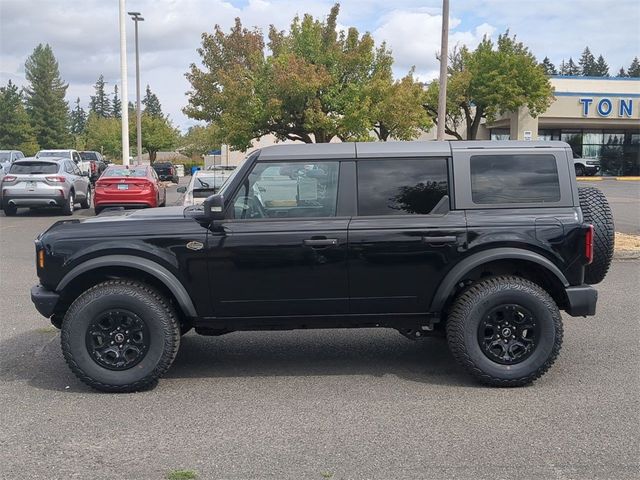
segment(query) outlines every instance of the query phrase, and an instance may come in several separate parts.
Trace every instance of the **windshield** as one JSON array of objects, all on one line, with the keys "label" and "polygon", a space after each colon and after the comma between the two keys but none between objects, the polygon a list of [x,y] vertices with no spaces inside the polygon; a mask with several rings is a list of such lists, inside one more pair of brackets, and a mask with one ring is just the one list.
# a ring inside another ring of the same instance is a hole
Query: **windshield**
[{"label": "windshield", "polygon": [[147,172],[145,167],[141,168],[111,167],[105,170],[101,177],[101,178],[108,177],[147,177]]},{"label": "windshield", "polygon": [[10,160],[11,154],[10,152],[0,152],[0,162]]},{"label": "windshield", "polygon": [[88,161],[89,160],[98,160],[96,153],[92,152],[80,152],[79,154],[82,160]]},{"label": "windshield", "polygon": [[70,152],[68,151],[57,151],[59,152],[51,151],[42,151],[37,154],[38,159],[39,158],[50,157],[56,157],[71,158]]},{"label": "windshield", "polygon": [[52,174],[57,173],[59,167],[57,163],[47,162],[29,161],[31,162],[17,162],[13,163],[8,173],[15,174]]}]

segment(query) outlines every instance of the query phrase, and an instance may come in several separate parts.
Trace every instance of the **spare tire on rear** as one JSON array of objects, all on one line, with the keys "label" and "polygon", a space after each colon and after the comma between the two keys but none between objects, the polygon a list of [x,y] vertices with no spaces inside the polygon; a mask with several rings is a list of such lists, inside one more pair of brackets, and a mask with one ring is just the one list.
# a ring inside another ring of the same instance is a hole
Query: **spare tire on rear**
[{"label": "spare tire on rear", "polygon": [[590,284],[596,284],[602,281],[605,277],[612,261],[614,249],[614,223],[612,211],[604,194],[598,189],[594,187],[578,187],[579,197],[584,222],[593,225],[594,230],[593,241],[593,262],[585,268],[585,283]]}]

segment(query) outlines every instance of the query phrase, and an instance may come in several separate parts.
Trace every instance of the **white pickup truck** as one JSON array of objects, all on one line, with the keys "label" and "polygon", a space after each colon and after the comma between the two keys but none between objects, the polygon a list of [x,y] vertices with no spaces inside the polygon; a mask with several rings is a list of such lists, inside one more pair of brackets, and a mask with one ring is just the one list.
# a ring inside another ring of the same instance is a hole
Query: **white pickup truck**
[{"label": "white pickup truck", "polygon": [[90,175],[91,173],[90,161],[83,161],[78,151],[71,149],[51,149],[49,150],[41,150],[36,154],[36,158],[56,157],[57,158],[67,158],[73,160],[81,171]]}]

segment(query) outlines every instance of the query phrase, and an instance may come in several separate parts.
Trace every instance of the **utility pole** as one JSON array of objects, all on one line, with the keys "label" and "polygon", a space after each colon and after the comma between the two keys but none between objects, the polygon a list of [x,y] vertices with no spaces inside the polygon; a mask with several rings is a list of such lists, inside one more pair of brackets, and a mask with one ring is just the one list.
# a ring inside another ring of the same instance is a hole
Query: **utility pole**
[{"label": "utility pole", "polygon": [[120,39],[120,58],[121,80],[121,91],[124,107],[121,112],[122,157],[123,165],[129,165],[129,139],[128,116],[128,97],[127,74],[127,56],[126,33],[126,13],[125,0],[119,0],[119,17]]},{"label": "utility pole", "polygon": [[448,48],[448,35],[449,13],[449,0],[443,0],[442,17],[442,31],[440,55],[439,97],[438,102],[437,129],[437,140],[444,140],[446,117],[447,80]]},{"label": "utility pole", "polygon": [[136,114],[137,116],[136,120],[137,150],[137,163],[139,166],[142,162],[142,148],[141,125],[141,109],[140,86],[139,54],[138,29],[138,22],[144,21],[144,18],[140,16],[140,12],[128,12],[135,24],[135,42],[136,64],[136,106],[137,110]]}]

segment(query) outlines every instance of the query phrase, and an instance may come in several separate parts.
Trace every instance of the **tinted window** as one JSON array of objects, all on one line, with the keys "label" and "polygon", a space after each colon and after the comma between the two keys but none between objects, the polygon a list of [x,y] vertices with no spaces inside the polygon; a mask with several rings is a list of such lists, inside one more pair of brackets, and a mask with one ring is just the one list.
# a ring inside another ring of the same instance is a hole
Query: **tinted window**
[{"label": "tinted window", "polygon": [[42,152],[38,152],[37,156],[40,158],[50,157],[67,158],[71,158],[70,152],[66,151],[40,151]]},{"label": "tinted window", "polygon": [[385,215],[422,214],[429,214],[442,198],[448,194],[447,167],[445,159],[391,159],[385,160],[358,161],[357,165],[358,187],[358,210],[360,216]]},{"label": "tinted window", "polygon": [[9,173],[16,174],[52,174],[58,172],[58,163],[31,161],[33,162],[17,162],[12,164],[10,168]]},{"label": "tinted window", "polygon": [[335,216],[336,212],[339,162],[320,162],[314,163],[285,162],[281,163],[256,163],[248,177],[241,185],[233,201],[235,218],[243,219],[258,218],[290,218]]},{"label": "tinted window", "polygon": [[560,189],[556,161],[554,155],[533,154],[523,155],[482,155],[472,156],[470,160],[472,195],[473,202],[478,204],[533,203],[556,202],[560,200]]},{"label": "tinted window", "polygon": [[98,157],[96,153],[94,152],[80,152],[79,154],[82,160],[88,161],[93,160],[98,160]]},{"label": "tinted window", "polygon": [[102,177],[146,177],[147,175],[146,167],[131,168],[121,167],[109,167],[103,173]]}]

